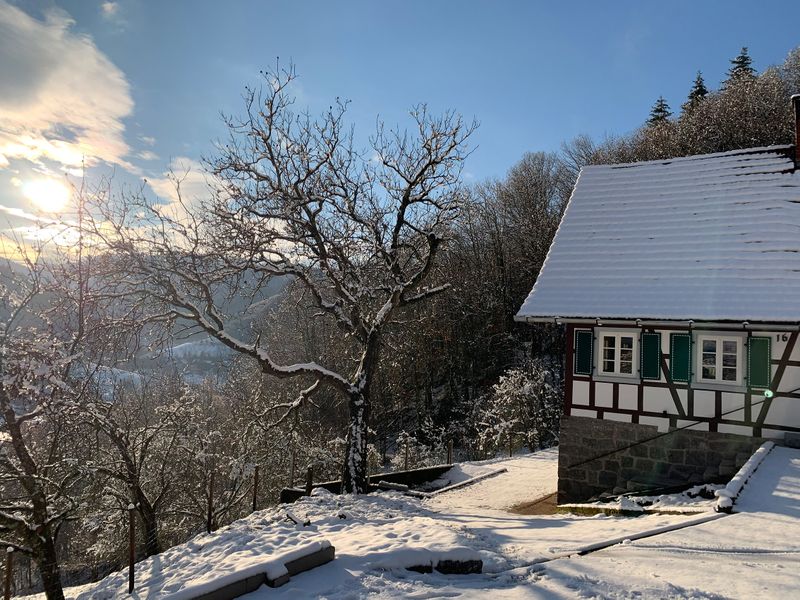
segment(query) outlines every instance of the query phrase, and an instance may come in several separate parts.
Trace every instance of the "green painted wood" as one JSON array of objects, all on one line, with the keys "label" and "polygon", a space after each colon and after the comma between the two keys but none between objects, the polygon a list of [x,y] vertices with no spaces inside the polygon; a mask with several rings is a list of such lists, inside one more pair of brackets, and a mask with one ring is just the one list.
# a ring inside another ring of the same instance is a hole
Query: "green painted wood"
[{"label": "green painted wood", "polygon": [[748,385],[752,388],[759,388],[764,389],[769,388],[771,379],[771,338],[754,336],[749,338],[748,345]]},{"label": "green painted wood", "polygon": [[660,379],[661,341],[661,333],[643,332],[641,338],[641,358],[640,362],[641,375],[642,379],[656,380]]},{"label": "green painted wood", "polygon": [[574,373],[578,375],[591,375],[593,362],[593,334],[591,330],[575,330],[574,366]]},{"label": "green painted wood", "polygon": [[689,382],[691,378],[691,366],[692,360],[691,335],[680,333],[672,333],[670,336],[670,368],[672,380],[676,382]]}]

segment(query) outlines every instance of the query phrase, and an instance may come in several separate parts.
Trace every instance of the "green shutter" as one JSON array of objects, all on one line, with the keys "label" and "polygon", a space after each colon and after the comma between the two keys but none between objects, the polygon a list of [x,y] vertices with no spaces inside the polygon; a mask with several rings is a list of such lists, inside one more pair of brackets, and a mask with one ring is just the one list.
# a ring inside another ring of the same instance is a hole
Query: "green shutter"
[{"label": "green shutter", "polygon": [[692,360],[691,339],[691,335],[687,334],[672,333],[670,336],[670,352],[671,372],[672,380],[676,382],[689,382],[691,378],[691,366]]},{"label": "green shutter", "polygon": [[593,353],[593,334],[591,330],[575,330],[574,358],[574,373],[578,375],[592,375]]},{"label": "green shutter", "polygon": [[752,388],[769,388],[771,379],[771,338],[767,337],[750,337],[748,343],[748,376],[748,385]]},{"label": "green shutter", "polygon": [[641,338],[641,379],[660,380],[661,340],[661,333],[642,333]]}]

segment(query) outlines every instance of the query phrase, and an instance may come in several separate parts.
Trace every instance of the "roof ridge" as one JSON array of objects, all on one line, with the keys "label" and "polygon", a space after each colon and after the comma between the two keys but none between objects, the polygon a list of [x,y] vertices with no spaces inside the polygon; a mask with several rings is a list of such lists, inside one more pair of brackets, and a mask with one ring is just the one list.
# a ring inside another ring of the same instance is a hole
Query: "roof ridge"
[{"label": "roof ridge", "polygon": [[785,144],[783,145],[774,145],[739,149],[722,152],[690,155],[664,159],[658,159],[643,161],[637,161],[622,163],[609,163],[586,165],[581,169],[610,168],[620,168],[633,167],[641,165],[650,165],[659,164],[666,165],[678,162],[685,162],[718,158],[741,155],[774,153],[777,154],[781,152],[794,149],[794,144]]}]

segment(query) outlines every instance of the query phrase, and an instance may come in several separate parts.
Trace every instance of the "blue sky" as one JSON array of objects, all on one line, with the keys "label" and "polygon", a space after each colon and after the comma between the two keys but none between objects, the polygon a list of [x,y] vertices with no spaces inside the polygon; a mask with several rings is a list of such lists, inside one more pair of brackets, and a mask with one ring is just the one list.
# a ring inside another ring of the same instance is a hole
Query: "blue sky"
[{"label": "blue sky", "polygon": [[748,45],[758,70],[781,61],[800,41],[800,2],[534,2],[530,1],[284,2],[128,0],[0,1],[0,206],[32,210],[29,180],[79,173],[79,162],[86,161],[90,179],[114,169],[116,181],[130,185],[147,177],[154,193],[169,195],[164,175],[169,166],[186,167],[213,151],[211,141],[225,134],[218,113],[240,111],[242,86],[258,82],[258,70],[291,59],[299,74],[298,102],[316,113],[337,96],[351,99],[350,117],[365,142],[379,114],[388,124],[404,123],[407,107],[425,101],[436,112],[451,108],[481,122],[465,172],[470,180],[502,176],[526,151],[557,150],[561,142],[584,132],[594,137],[625,133],[643,122],[654,100],[662,93],[673,107],[681,105],[697,70],[701,68],[710,87],[716,87],[741,46]]}]

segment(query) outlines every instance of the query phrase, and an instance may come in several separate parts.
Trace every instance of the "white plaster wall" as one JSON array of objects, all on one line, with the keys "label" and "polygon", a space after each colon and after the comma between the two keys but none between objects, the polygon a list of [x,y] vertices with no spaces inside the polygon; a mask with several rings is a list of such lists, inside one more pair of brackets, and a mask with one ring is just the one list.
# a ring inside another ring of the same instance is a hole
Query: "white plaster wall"
[{"label": "white plaster wall", "polygon": [[645,386],[643,392],[643,407],[646,412],[661,412],[665,411],[669,414],[676,414],[675,405],[668,388],[649,387]]},{"label": "white plaster wall", "polygon": [[571,416],[584,417],[597,418],[597,413],[595,410],[591,410],[574,408],[571,411]]},{"label": "white plaster wall", "polygon": [[607,420],[623,422],[628,422],[628,423],[632,422],[632,417],[629,415],[621,413],[609,412],[604,412],[604,420]]},{"label": "white plaster wall", "polygon": [[638,406],[638,390],[637,386],[633,385],[619,384],[619,408],[630,410],[637,410]]},{"label": "white plaster wall", "polygon": [[693,394],[694,400],[694,412],[695,416],[704,417],[715,417],[715,394],[713,391],[701,390],[695,390]]},{"label": "white plaster wall", "polygon": [[613,406],[613,384],[609,383],[597,382],[595,384],[595,406],[600,407],[605,407],[609,408]]},{"label": "white plaster wall", "polygon": [[573,386],[572,405],[582,405],[589,406],[589,382],[585,381],[573,381]]}]

